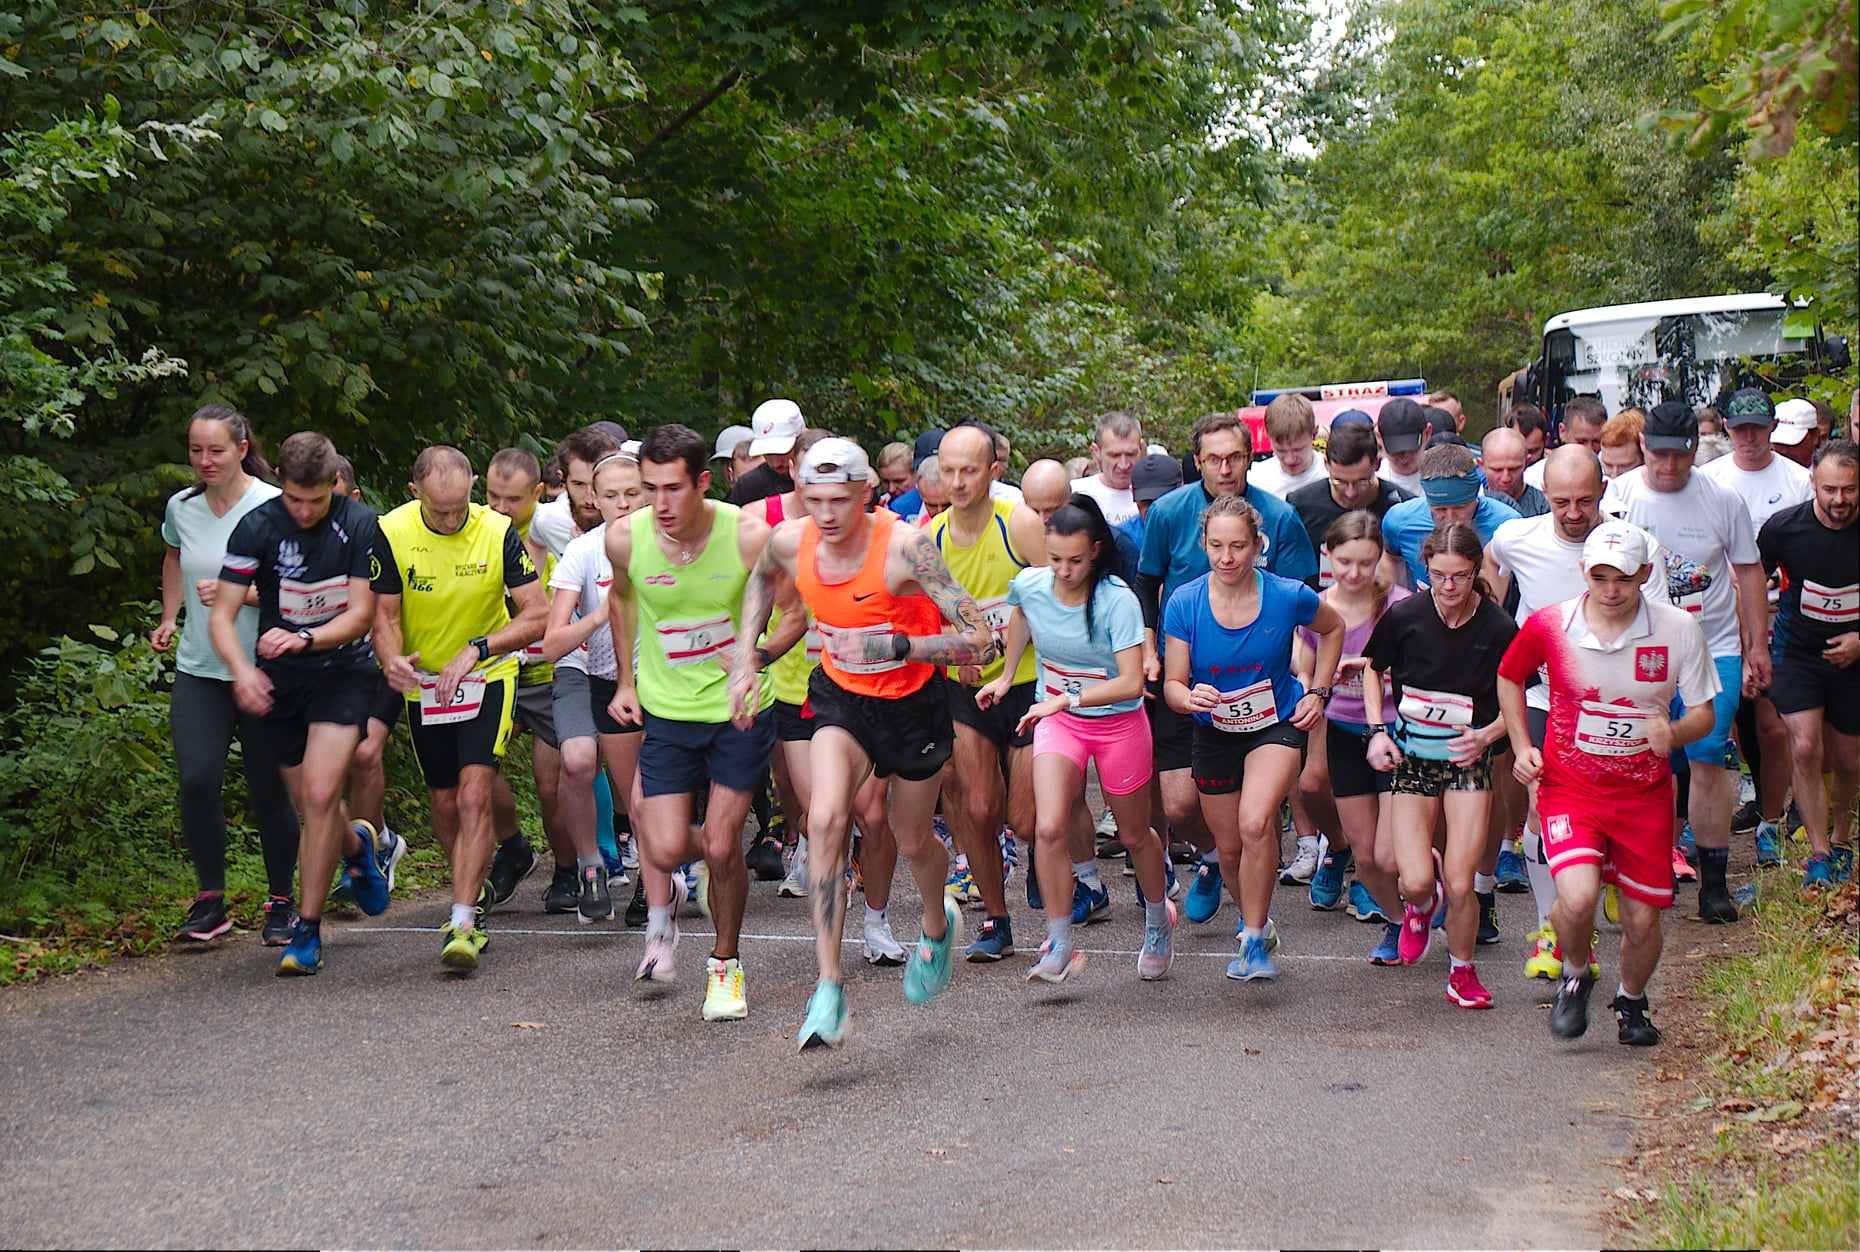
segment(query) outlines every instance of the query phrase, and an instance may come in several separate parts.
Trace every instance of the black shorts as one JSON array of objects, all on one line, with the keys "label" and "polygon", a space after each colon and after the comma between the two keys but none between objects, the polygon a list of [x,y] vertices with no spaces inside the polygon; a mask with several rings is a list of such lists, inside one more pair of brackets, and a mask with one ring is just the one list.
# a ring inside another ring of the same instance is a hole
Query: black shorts
[{"label": "black shorts", "polygon": [[1296,748],[1302,759],[1308,738],[1307,732],[1282,721],[1254,732],[1236,733],[1222,731],[1191,719],[1192,725],[1192,770],[1197,790],[1204,795],[1232,794],[1242,789],[1245,759],[1254,749],[1269,745],[1280,745]]},{"label": "black shorts", "polygon": [[512,715],[515,675],[487,682],[479,715],[467,721],[425,726],[417,704],[410,703],[408,713],[410,732],[417,761],[428,789],[436,792],[457,788],[463,767],[480,766],[495,770],[504,753],[513,724]]},{"label": "black shorts", "polygon": [[1145,697],[1145,706],[1151,726],[1156,771],[1162,772],[1192,769],[1195,720],[1191,715],[1178,712],[1168,706],[1164,699],[1160,695]]},{"label": "black shorts", "polygon": [[951,683],[938,671],[920,689],[904,697],[888,698],[848,692],[838,686],[821,667],[810,674],[808,703],[816,730],[832,725],[850,734],[872,761],[875,775],[919,782],[936,776],[951,757],[954,737],[950,698],[944,689],[965,690],[959,684]]},{"label": "black shorts", "polygon": [[281,766],[289,768],[300,765],[304,759],[308,728],[313,723],[335,724],[365,729],[381,671],[370,668],[321,669],[277,668],[263,671],[272,682],[272,707],[262,720]]},{"label": "black shorts", "polygon": [[811,741],[818,721],[808,703],[795,704],[777,700],[772,707],[775,715],[776,737],[778,743]]},{"label": "black shorts", "polygon": [[1367,761],[1367,737],[1364,728],[1354,724],[1329,721],[1326,727],[1326,752],[1332,796],[1340,798],[1389,793],[1393,789],[1393,774],[1375,770]]},{"label": "black shorts", "polygon": [[975,702],[976,688],[955,682],[946,682],[950,715],[955,723],[966,725],[982,734],[1001,751],[1030,746],[1033,739],[1033,729],[1029,728],[1024,735],[1016,732],[1019,723],[1034,702],[1039,683],[1032,681],[1010,687],[1004,698],[986,710],[981,708]]},{"label": "black shorts", "polygon": [[771,756],[775,740],[773,713],[765,708],[747,730],[740,730],[732,723],[688,722],[662,718],[645,711],[645,737],[641,745],[638,759],[642,796],[689,793],[708,778],[712,785],[748,793],[756,792]]},{"label": "black shorts", "polygon": [[384,674],[377,671],[377,688],[368,712],[368,720],[381,722],[391,731],[401,716],[407,700],[388,684]]},{"label": "black shorts", "polygon": [[1773,658],[1773,677],[1765,693],[1781,715],[1822,709],[1826,724],[1840,734],[1850,736],[1860,735],[1860,666],[1838,667],[1819,657],[1807,657],[1780,650]]},{"label": "black shorts", "polygon": [[1547,739],[1547,711],[1527,706],[1527,727],[1532,745],[1541,751]]},{"label": "black shorts", "polygon": [[589,674],[588,684],[591,712],[598,733],[606,735],[631,734],[644,733],[644,723],[623,723],[612,715],[610,707],[617,690],[617,680]]},{"label": "black shorts", "polygon": [[553,687],[550,682],[529,686],[518,686],[512,714],[513,726],[518,729],[528,730],[539,740],[550,747],[559,749],[560,742],[556,729],[553,706]]}]

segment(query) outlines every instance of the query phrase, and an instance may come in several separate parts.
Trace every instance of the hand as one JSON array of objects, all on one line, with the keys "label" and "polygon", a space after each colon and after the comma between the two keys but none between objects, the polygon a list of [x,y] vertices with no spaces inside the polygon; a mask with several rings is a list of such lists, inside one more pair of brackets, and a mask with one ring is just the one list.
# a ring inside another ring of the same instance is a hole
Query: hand
[{"label": "hand", "polygon": [[1822,653],[1824,659],[1837,667],[1845,668],[1853,666],[1860,657],[1860,632],[1849,632],[1832,638]]},{"label": "hand", "polygon": [[1753,696],[1768,687],[1773,677],[1773,669],[1766,642],[1759,642],[1748,650],[1745,655],[1744,672],[1744,690]]},{"label": "hand", "polygon": [[408,656],[396,656],[385,658],[382,667],[384,676],[392,689],[403,695],[413,694],[419,688],[419,675],[415,664],[421,655],[417,652]]},{"label": "hand", "polygon": [[302,650],[308,646],[306,641],[295,632],[279,627],[275,627],[266,631],[257,641],[255,650],[258,657],[265,659],[272,659]]},{"label": "hand", "polygon": [[254,667],[234,678],[233,689],[236,704],[245,712],[259,716],[269,713],[273,705],[271,680],[260,670]]},{"label": "hand", "polygon": [[983,667],[979,665],[966,665],[958,667],[958,681],[966,686],[973,686],[982,682],[981,678]]},{"label": "hand", "polygon": [[166,652],[172,647],[174,638],[177,632],[177,623],[172,619],[163,619],[151,633],[150,638],[151,647],[157,652]]},{"label": "hand", "polygon": [[758,712],[760,685],[757,668],[753,664],[732,669],[728,687],[730,696],[731,722],[740,730],[748,730],[753,723]]},{"label": "hand", "polygon": [[636,688],[630,684],[617,685],[615,694],[608,706],[609,714],[622,724],[635,725],[641,724],[643,719]]},{"label": "hand", "polygon": [[218,579],[203,579],[196,582],[196,590],[198,598],[203,607],[211,608],[216,598]]},{"label": "hand", "polygon": [[1392,772],[1399,764],[1403,758],[1400,749],[1386,732],[1379,732],[1370,738],[1366,758],[1371,767],[1380,772]]},{"label": "hand", "polygon": [[1162,680],[1162,665],[1159,654],[1151,642],[1146,637],[1142,650],[1142,667],[1146,683],[1156,683]]},{"label": "hand", "polygon": [[1674,748],[1671,722],[1663,712],[1653,711],[1648,714],[1646,730],[1648,750],[1657,757],[1664,757],[1670,755]]},{"label": "hand", "polygon": [[1207,683],[1199,683],[1190,689],[1188,697],[1189,712],[1193,713],[1204,712],[1211,712],[1221,701],[1219,690]]},{"label": "hand", "polygon": [[[1065,710],[1070,707],[1067,699],[1063,696],[1058,696],[1031,706],[1018,724],[1015,733],[1023,736],[1042,719]],[[991,684],[982,691],[988,691],[997,684]]]},{"label": "hand", "polygon": [[979,709],[987,710],[999,702],[1006,694],[1011,684],[1011,676],[1005,673],[994,681],[979,688],[975,694],[975,701]]},{"label": "hand", "polygon": [[1360,656],[1342,658],[1339,664],[1337,673],[1340,679],[1347,672],[1367,668],[1370,659],[1364,655]]},{"label": "hand", "polygon": [[1478,729],[1468,729],[1447,744],[1450,762],[1462,768],[1473,765],[1487,746],[1487,741]]},{"label": "hand", "polygon": [[1541,751],[1535,747],[1529,747],[1518,753],[1512,770],[1515,780],[1528,788],[1536,783],[1541,773],[1543,761]]},{"label": "hand", "polygon": [[461,682],[479,663],[478,648],[468,644],[454,657],[438,675],[434,698],[441,709],[450,706]]},{"label": "hand", "polygon": [[1307,693],[1296,705],[1290,723],[1295,728],[1308,731],[1323,715],[1325,708],[1325,699],[1313,693]]}]

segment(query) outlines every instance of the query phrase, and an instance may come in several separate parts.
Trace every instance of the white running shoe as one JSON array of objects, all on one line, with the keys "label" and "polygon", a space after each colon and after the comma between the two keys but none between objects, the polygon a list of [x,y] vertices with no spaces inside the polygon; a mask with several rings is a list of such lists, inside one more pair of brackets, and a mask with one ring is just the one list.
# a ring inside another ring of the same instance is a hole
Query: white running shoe
[{"label": "white running shoe", "polygon": [[1319,843],[1315,837],[1301,837],[1298,841],[1296,857],[1280,874],[1280,883],[1309,884],[1320,863]]},{"label": "white running shoe", "polygon": [[808,895],[807,880],[807,839],[804,834],[798,840],[789,862],[787,872],[778,888],[778,896],[786,898],[804,898]]},{"label": "white running shoe", "polygon": [[886,967],[903,965],[907,956],[906,952],[894,938],[887,919],[881,918],[875,922],[868,917],[864,922],[863,945],[864,958],[869,964]]}]

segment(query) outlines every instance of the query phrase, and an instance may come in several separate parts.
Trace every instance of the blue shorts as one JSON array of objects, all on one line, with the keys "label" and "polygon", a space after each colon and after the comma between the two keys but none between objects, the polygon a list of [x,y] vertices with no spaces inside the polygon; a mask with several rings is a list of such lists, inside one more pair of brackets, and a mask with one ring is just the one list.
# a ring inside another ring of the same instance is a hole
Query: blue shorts
[{"label": "blue shorts", "polygon": [[638,766],[643,796],[691,792],[707,777],[713,786],[753,793],[761,784],[762,773],[767,769],[775,742],[775,721],[773,711],[765,708],[747,730],[739,730],[731,723],[696,723],[665,719],[644,711],[645,737],[640,746]]},{"label": "blue shorts", "polygon": [[[1741,697],[1743,663],[1741,657],[1714,657],[1713,661],[1722,689],[1713,699],[1714,721],[1712,729],[1706,736],[1683,747],[1684,757],[1689,761],[1724,767],[1729,746],[1730,734]],[[1674,716],[1682,715],[1685,707],[1682,700],[1674,698]]]}]

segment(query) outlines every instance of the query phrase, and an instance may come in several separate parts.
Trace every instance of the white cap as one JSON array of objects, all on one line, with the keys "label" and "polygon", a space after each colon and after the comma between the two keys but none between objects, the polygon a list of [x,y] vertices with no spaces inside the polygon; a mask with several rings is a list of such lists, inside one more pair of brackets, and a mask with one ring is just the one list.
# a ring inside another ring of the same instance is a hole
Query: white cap
[{"label": "white cap", "polygon": [[797,483],[808,484],[871,483],[873,477],[868,458],[862,448],[851,440],[835,437],[818,440],[808,449],[796,477]]},{"label": "white cap", "polygon": [[618,455],[629,458],[637,462],[642,444],[641,440],[628,440],[623,442]]},{"label": "white cap", "polygon": [[749,427],[738,424],[726,427],[717,437],[713,460],[733,458],[736,447],[744,440],[752,438],[754,433]]},{"label": "white cap", "polygon": [[790,452],[795,441],[804,429],[804,420],[799,406],[789,399],[776,398],[763,402],[752,414],[751,422],[753,438],[749,451],[753,457]]},{"label": "white cap", "polygon": [[1776,406],[1776,423],[1770,434],[1770,443],[1787,446],[1798,445],[1818,432],[1818,424],[1815,411],[1809,401],[1797,398],[1784,401]]},{"label": "white cap", "polygon": [[1651,555],[1650,536],[1638,526],[1618,520],[1608,520],[1596,527],[1586,538],[1582,552],[1582,566],[1585,571],[1599,564],[1608,565],[1630,575],[1637,574],[1647,565]]}]

